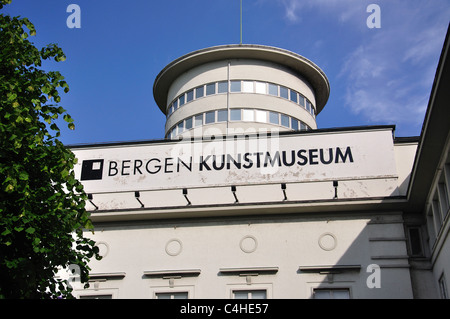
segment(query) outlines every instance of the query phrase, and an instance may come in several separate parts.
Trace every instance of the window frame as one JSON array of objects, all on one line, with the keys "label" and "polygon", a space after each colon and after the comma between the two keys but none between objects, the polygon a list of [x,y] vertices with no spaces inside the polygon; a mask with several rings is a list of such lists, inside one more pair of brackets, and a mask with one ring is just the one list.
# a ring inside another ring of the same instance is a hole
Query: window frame
[{"label": "window frame", "polygon": [[[232,291],[232,299],[242,299],[240,300],[249,299],[267,299],[267,290],[265,289],[235,289],[233,290]],[[264,298],[253,298],[253,294],[256,292],[264,292]],[[236,294],[237,292],[244,293],[244,292],[247,293],[247,298],[236,298]]]},{"label": "window frame", "polygon": [[157,294],[164,294],[183,293],[187,293],[187,299],[192,299],[195,297],[194,294],[195,293],[194,286],[190,285],[176,285],[172,287],[168,286],[150,286],[150,298],[153,299],[157,299]]},{"label": "window frame", "polygon": [[[314,287],[316,288],[312,288],[312,296],[311,294],[312,299],[352,299],[351,293],[351,289],[348,287],[338,287],[334,288],[326,287]],[[318,291],[322,291],[322,292],[326,291],[329,292],[331,297],[332,297],[333,292],[341,291],[345,291],[348,292],[348,298],[316,298],[316,292]]]},{"label": "window frame", "polygon": [[234,299],[234,291],[238,291],[259,290],[265,290],[266,292],[266,299],[272,299],[273,297],[273,284],[269,282],[263,282],[261,283],[252,283],[251,285],[245,284],[239,284],[235,283],[226,285],[227,294],[227,298],[232,299]]}]

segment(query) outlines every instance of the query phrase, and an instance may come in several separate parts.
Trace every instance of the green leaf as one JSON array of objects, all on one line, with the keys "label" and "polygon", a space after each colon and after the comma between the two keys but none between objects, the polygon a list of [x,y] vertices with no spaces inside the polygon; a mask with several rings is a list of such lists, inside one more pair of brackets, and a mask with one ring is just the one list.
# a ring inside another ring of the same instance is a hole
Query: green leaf
[{"label": "green leaf", "polygon": [[66,122],[70,123],[74,122],[73,118],[68,114],[65,114],[64,117],[63,117]]},{"label": "green leaf", "polygon": [[29,174],[26,172],[21,172],[19,175],[19,179],[22,180],[28,180],[29,178]]},{"label": "green leaf", "polygon": [[35,228],[31,227],[28,228],[24,231],[28,233],[30,234],[33,234],[35,232]]},{"label": "green leaf", "polygon": [[5,230],[5,231],[0,234],[3,236],[5,236],[11,234],[11,231],[8,229]]}]

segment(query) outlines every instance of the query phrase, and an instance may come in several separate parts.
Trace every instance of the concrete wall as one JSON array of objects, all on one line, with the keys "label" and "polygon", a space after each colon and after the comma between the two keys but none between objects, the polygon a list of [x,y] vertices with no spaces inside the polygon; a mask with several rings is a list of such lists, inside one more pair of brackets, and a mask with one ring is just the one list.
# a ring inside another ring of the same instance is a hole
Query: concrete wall
[{"label": "concrete wall", "polygon": [[[189,298],[230,298],[232,289],[267,289],[267,298],[311,298],[313,288],[350,288],[351,298],[412,298],[412,293],[401,213],[359,215],[342,213],[335,214],[299,215],[287,217],[278,216],[191,220],[156,221],[127,224],[97,224],[95,234],[86,234],[96,240],[104,256],[104,260],[91,262],[92,274],[110,274],[124,273],[122,277],[91,284],[89,291],[76,291],[77,295],[113,293],[115,298],[153,298],[156,292],[189,291]],[[183,275],[172,283],[162,275],[146,276],[145,272],[169,273],[175,270],[180,271],[198,270],[197,274]],[[374,272],[368,266],[373,264],[380,265],[379,281],[374,281],[381,288],[368,288],[367,280]],[[345,267],[335,273],[320,268],[337,265]],[[250,280],[245,274],[245,269],[251,270]]]}]

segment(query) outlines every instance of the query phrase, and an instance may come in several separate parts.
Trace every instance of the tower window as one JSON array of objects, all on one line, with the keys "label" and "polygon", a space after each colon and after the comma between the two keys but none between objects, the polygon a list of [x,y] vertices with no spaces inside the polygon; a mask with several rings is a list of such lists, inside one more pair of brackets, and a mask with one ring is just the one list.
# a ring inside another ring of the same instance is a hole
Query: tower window
[{"label": "tower window", "polygon": [[297,103],[298,99],[297,92],[296,92],[292,90],[290,92],[290,100],[293,102]]},{"label": "tower window", "polygon": [[211,111],[206,113],[205,114],[205,124],[207,124],[214,123],[215,121],[215,111]]},{"label": "tower window", "polygon": [[281,114],[281,125],[289,128],[289,117],[287,115]]},{"label": "tower window", "polygon": [[298,128],[298,121],[296,120],[297,119],[291,118],[291,128],[294,130],[298,130],[299,126]]},{"label": "tower window", "polygon": [[231,109],[230,112],[230,120],[233,121],[240,121],[241,119],[241,109]]},{"label": "tower window", "polygon": [[185,129],[188,130],[192,128],[192,117],[188,118],[185,121]]},{"label": "tower window", "polygon": [[198,87],[196,89],[196,98],[200,98],[204,96],[204,87],[202,86]]},{"label": "tower window", "polygon": [[267,122],[267,112],[265,111],[259,110],[255,110],[255,118],[256,122],[268,123]]},{"label": "tower window", "polygon": [[241,81],[231,81],[230,86],[230,92],[241,92]]},{"label": "tower window", "polygon": [[242,86],[242,92],[249,93],[254,93],[254,85],[253,81],[243,81]]},{"label": "tower window", "polygon": [[286,87],[280,86],[280,96],[283,98],[287,99],[289,98],[288,95],[288,89]]},{"label": "tower window", "polygon": [[272,125],[273,124],[279,125],[279,113],[273,112],[269,112],[269,121]]},{"label": "tower window", "polygon": [[218,82],[218,93],[227,93],[228,91],[228,81],[224,81],[222,82]]},{"label": "tower window", "polygon": [[215,83],[211,83],[206,85],[206,93],[207,97],[209,95],[215,94]]},{"label": "tower window", "polygon": [[269,94],[271,95],[278,96],[278,85],[270,83],[268,85],[269,90]]},{"label": "tower window", "polygon": [[267,94],[267,86],[265,82],[255,82],[255,92],[261,94]]},{"label": "tower window", "polygon": [[180,107],[185,104],[185,96],[184,94],[180,96],[179,99],[179,105]]},{"label": "tower window", "polygon": [[203,124],[203,114],[198,114],[200,115],[196,115],[194,118],[195,123],[194,124],[196,127],[204,125]]},{"label": "tower window", "polygon": [[186,103],[192,101],[194,98],[194,92],[195,91],[191,90],[187,92],[186,95]]},{"label": "tower window", "polygon": [[299,95],[299,104],[304,107],[305,107],[305,99],[300,93]]},{"label": "tower window", "polygon": [[243,121],[254,121],[254,112],[253,110],[245,109],[243,111]]},{"label": "tower window", "polygon": [[218,111],[217,118],[217,122],[226,122],[228,119],[228,112],[225,108],[224,110],[218,110],[217,113]]}]

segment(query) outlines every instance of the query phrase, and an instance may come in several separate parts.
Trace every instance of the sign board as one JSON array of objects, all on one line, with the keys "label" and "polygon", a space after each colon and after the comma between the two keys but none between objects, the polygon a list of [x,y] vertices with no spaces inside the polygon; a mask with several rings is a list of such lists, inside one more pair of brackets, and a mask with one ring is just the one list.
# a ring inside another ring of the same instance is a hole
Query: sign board
[{"label": "sign board", "polygon": [[396,177],[396,172],[392,133],[392,129],[379,129],[377,130],[366,130],[323,132],[293,135],[277,135],[207,141],[203,140],[193,141],[171,141],[145,144],[102,146],[95,146],[71,149],[79,159],[75,169],[76,176],[83,184],[87,193],[97,193],[190,188],[277,183],[291,183],[336,180],[348,180]]}]

